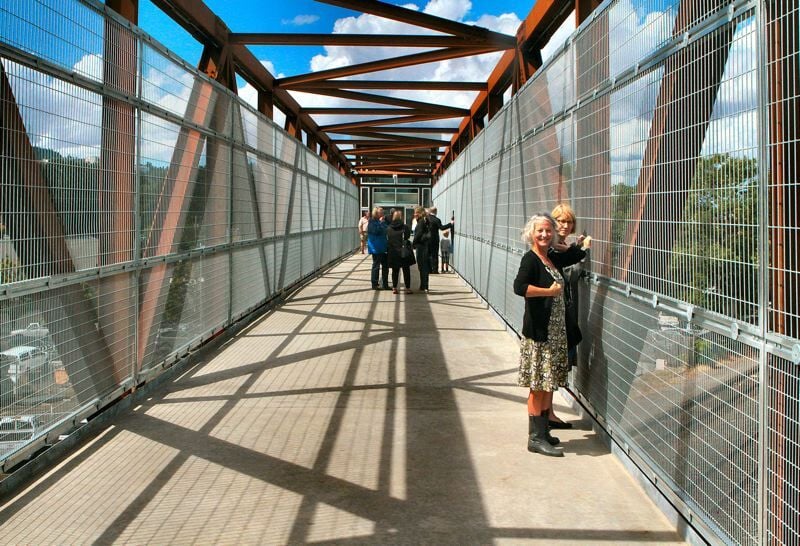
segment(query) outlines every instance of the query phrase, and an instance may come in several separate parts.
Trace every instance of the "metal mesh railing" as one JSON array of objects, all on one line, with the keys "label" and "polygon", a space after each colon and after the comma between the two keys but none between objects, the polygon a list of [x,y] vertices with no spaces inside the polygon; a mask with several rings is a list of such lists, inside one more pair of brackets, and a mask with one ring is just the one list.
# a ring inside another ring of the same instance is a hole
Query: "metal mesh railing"
[{"label": "metal mesh railing", "polygon": [[263,116],[93,0],[11,0],[0,2],[0,335],[0,462],[6,470],[43,445],[191,349],[308,275],[357,247],[358,194],[355,186]]},{"label": "metal mesh railing", "polygon": [[574,389],[631,457],[651,470],[661,490],[711,542],[738,544],[798,544],[800,469],[797,435],[800,363],[800,218],[797,213],[798,24],[800,7],[789,1],[657,0],[633,4],[623,1],[605,3],[487,126],[483,134],[460,154],[434,187],[434,201],[440,210],[456,210],[458,233],[450,262],[518,332],[524,302],[510,290],[524,248],[517,235],[529,215],[566,201],[578,213],[578,229],[594,236],[578,295],[583,341],[579,347],[580,362],[571,380]]}]

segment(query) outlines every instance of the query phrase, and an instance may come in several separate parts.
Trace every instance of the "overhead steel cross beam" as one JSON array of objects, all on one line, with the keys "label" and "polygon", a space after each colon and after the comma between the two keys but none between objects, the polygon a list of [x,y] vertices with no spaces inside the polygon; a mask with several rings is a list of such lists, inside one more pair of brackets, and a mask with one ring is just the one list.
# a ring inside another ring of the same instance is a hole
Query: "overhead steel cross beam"
[{"label": "overhead steel cross beam", "polygon": [[455,127],[366,127],[347,129],[338,129],[334,130],[329,127],[325,127],[324,130],[329,133],[356,135],[370,137],[379,134],[384,134],[389,135],[391,131],[395,131],[401,134],[407,133],[430,134],[436,134],[455,133],[459,129]]},{"label": "overhead steel cross beam", "polygon": [[[391,118],[384,118],[367,121],[344,123],[325,126],[321,126],[320,129],[327,132],[337,132],[341,130],[392,125],[414,122],[437,120],[438,119],[448,119],[456,116],[449,114],[431,114],[429,115],[415,115]],[[382,126],[381,129],[386,130]]]},{"label": "overhead steel cross beam", "polygon": [[428,91],[433,90],[442,91],[480,91],[485,90],[487,86],[486,82],[466,82],[462,81],[452,82],[443,81],[371,80],[329,80],[296,84],[292,88],[298,91],[307,91],[317,93],[322,89],[367,89],[398,90],[421,90]]},{"label": "overhead steel cross beam", "polygon": [[411,10],[394,5],[375,0],[317,0],[318,2],[336,6],[374,15],[428,29],[485,43],[494,42],[502,45],[504,49],[511,49],[516,47],[516,40],[512,37],[486,29],[482,27],[474,26],[442,18],[422,12]]},{"label": "overhead steel cross beam", "polygon": [[315,94],[336,97],[356,101],[388,105],[423,111],[427,113],[445,113],[453,115],[453,117],[461,117],[468,114],[469,110],[455,107],[405,99],[397,97],[392,97],[368,93],[331,89],[326,89],[322,90],[314,91]]},{"label": "overhead steel cross beam", "polygon": [[300,84],[356,75],[435,62],[450,59],[491,53],[505,48],[488,45],[478,45],[473,47],[446,48],[369,62],[316,72],[275,80],[275,85],[282,88],[288,89]]},{"label": "overhead steel cross beam", "polygon": [[314,135],[317,141],[323,145],[327,152],[329,162],[336,165],[336,161],[341,161],[339,168],[349,171],[347,160],[338,149],[319,128],[315,121],[309,115],[300,113],[300,106],[287,90],[274,86],[275,78],[246,47],[240,44],[230,43],[230,30],[221,19],[202,2],[195,0],[151,0],[155,5],[177,22],[203,45],[210,45],[222,50],[227,46],[230,50],[232,59],[235,65],[235,72],[241,76],[259,92],[260,111],[271,118],[273,103],[277,104],[289,117],[293,116],[297,118],[305,131]]},{"label": "overhead steel cross beam", "polygon": [[362,155],[379,154],[394,151],[407,151],[425,149],[431,149],[432,147],[428,144],[409,144],[396,145],[360,147],[342,151],[347,155],[352,155],[354,152]]},{"label": "overhead steel cross beam", "polygon": [[487,40],[479,43],[475,40],[457,36],[429,35],[388,35],[366,34],[312,34],[290,33],[231,33],[230,42],[234,44],[249,45],[322,45],[345,46],[365,46],[417,48],[427,48],[436,47],[455,48],[464,47],[471,48],[477,45],[494,45],[505,48],[506,43],[495,40]]}]

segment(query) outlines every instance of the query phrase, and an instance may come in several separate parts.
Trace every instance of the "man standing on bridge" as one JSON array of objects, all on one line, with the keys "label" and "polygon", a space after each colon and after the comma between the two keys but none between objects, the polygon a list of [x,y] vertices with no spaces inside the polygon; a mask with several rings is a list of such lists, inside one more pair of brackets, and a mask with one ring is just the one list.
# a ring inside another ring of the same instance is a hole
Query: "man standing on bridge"
[{"label": "man standing on bridge", "polygon": [[435,206],[428,209],[428,222],[429,220],[431,239],[429,244],[430,262],[430,274],[439,274],[439,250],[440,242],[439,231],[452,229],[454,225],[454,218],[451,218],[451,222],[447,225],[443,225],[440,219],[436,216],[437,212],[437,208]]}]

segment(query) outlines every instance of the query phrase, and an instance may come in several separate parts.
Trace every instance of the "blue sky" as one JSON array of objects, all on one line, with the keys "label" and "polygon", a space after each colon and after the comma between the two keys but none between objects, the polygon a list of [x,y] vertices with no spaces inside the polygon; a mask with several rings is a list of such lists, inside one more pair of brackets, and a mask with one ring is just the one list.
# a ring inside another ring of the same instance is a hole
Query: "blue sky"
[{"label": "blue sky", "polygon": [[[311,0],[262,1],[258,0],[205,0],[206,4],[235,32],[332,33],[336,20],[359,17],[360,13]],[[514,14],[519,21],[525,19],[533,4],[533,0],[416,0],[404,2],[391,2],[400,5],[414,4],[421,10],[442,14],[448,18],[468,22],[492,22],[481,17]],[[202,47],[148,0],[140,2],[140,15],[139,26],[191,64],[196,66]],[[251,48],[258,59],[270,61],[278,73],[288,76],[311,71],[311,57],[325,54],[324,48],[318,46],[296,47],[261,47]]]}]

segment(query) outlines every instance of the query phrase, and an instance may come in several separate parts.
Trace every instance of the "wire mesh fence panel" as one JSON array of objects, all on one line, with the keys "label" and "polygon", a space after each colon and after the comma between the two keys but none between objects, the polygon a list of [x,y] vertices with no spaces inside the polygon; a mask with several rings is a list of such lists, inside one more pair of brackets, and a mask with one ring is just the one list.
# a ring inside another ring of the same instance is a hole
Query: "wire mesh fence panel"
[{"label": "wire mesh fence panel", "polygon": [[[9,2],[0,2],[0,139],[5,145],[0,161],[0,463],[4,471],[44,440],[117,399],[127,389],[151,377],[239,317],[265,303],[273,295],[358,246],[353,219],[358,216],[357,187],[306,150],[301,157],[296,140],[137,29],[92,0]],[[332,229],[324,252],[322,230],[329,225]]]},{"label": "wire mesh fence panel", "polygon": [[[662,490],[684,510],[711,540],[741,544],[797,544],[798,449],[791,428],[797,417],[787,409],[797,406],[796,378],[800,361],[800,315],[796,288],[800,272],[796,184],[798,76],[798,21],[800,9],[793,1],[656,0],[635,4],[623,1],[605,3],[482,131],[492,144],[489,152],[467,146],[434,188],[434,200],[481,180],[488,187],[462,198],[459,213],[464,219],[461,274],[517,329],[514,298],[498,289],[499,264],[490,263],[492,285],[484,289],[482,261],[496,259],[485,250],[512,242],[511,233],[534,211],[564,201],[574,206],[580,226],[593,238],[589,260],[583,265],[584,281],[578,286],[580,323],[584,336],[574,380],[575,392],[601,416],[604,423],[658,475]],[[509,211],[507,225],[486,233],[486,209],[499,203]],[[498,144],[497,134],[506,134],[504,111],[518,111],[518,139]],[[503,185],[492,182],[503,169],[494,163],[514,157],[514,148],[520,152]],[[506,285],[513,279],[519,261],[510,257],[505,267]],[[760,373],[770,377],[769,386],[759,384]],[[489,202],[487,190],[498,196]]]}]

